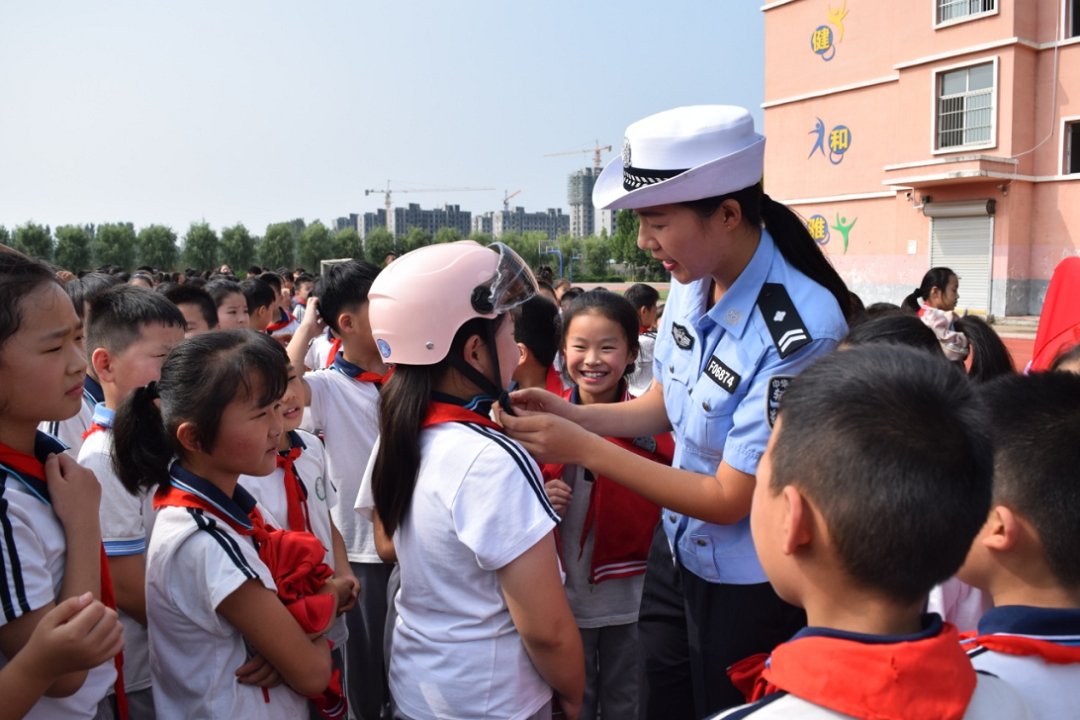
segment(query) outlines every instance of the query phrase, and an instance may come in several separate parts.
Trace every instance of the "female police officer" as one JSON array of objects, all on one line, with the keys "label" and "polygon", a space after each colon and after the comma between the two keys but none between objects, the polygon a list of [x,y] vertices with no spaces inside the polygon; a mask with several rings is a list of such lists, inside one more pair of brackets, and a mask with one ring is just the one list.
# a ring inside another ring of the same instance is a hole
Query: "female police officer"
[{"label": "female police officer", "polygon": [[[769,651],[803,624],[803,613],[782,602],[769,586],[755,554],[748,518],[756,468],[767,442],[781,396],[791,377],[836,346],[846,332],[847,289],[795,214],[762,192],[764,142],[746,109],[728,106],[693,106],[674,109],[645,118],[627,127],[622,156],[606,166],[593,191],[596,206],[635,210],[641,224],[637,244],[662,263],[673,279],[655,349],[654,383],[643,396],[628,403],[574,406],[539,390],[523,390],[514,397],[522,416],[503,418],[506,428],[544,461],[582,464],[665,506],[650,553],[639,626],[647,675],[644,717],[700,717],[744,701],[726,677],[726,667],[749,655]],[[670,429],[676,436],[675,468],[664,468],[602,440],[599,436],[644,437]]]}]

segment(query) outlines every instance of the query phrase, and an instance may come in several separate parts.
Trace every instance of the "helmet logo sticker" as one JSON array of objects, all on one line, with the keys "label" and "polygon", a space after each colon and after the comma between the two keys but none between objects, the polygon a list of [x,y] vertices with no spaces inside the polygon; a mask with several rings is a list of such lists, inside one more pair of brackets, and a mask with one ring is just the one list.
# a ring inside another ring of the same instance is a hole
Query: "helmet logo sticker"
[{"label": "helmet logo sticker", "polygon": [[379,351],[383,358],[389,358],[391,354],[391,350],[390,346],[386,341],[382,339],[378,339],[376,342]]}]

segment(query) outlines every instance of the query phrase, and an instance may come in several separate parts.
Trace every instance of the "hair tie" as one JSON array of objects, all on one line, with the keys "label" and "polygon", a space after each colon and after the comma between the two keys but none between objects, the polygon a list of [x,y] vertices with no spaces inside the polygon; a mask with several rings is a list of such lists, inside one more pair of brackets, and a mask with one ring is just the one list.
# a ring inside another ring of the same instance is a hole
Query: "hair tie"
[{"label": "hair tie", "polygon": [[912,294],[916,297],[922,297],[922,292],[921,287],[917,287]]},{"label": "hair tie", "polygon": [[158,399],[160,396],[158,390],[158,386],[156,381],[152,381],[146,385],[144,391],[147,397],[151,400]]}]

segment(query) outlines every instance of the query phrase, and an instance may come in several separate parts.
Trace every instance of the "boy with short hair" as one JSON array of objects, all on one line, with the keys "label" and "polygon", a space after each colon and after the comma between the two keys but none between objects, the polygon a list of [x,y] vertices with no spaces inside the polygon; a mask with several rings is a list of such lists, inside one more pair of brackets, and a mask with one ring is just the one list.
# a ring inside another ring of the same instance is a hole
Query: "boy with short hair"
[{"label": "boy with short hair", "polygon": [[218,328],[217,308],[212,297],[204,288],[187,285],[172,284],[164,290],[158,290],[179,309],[185,318],[185,337],[192,337]]},{"label": "boy with short hair", "polygon": [[152,499],[146,492],[134,497],[121,484],[114,470],[112,425],[116,409],[134,390],[160,378],[161,367],[167,354],[184,338],[185,318],[178,308],[162,295],[138,286],[126,285],[107,290],[91,303],[86,330],[87,353],[104,392],[104,401],[95,408],[93,419],[78,456],[79,463],[93,471],[102,487],[99,513],[102,539],[124,631],[124,680],[131,718],[154,718],[150,675],[145,598],[145,554],[153,519]]},{"label": "boy with short hair", "polygon": [[658,314],[659,292],[650,285],[638,283],[631,286],[624,294],[637,311],[639,322],[639,350],[635,363],[635,369],[628,379],[629,392],[638,397],[647,391],[652,382],[653,372],[653,360]]},{"label": "boy with short hair", "polygon": [[965,645],[975,669],[992,673],[1010,683],[1026,701],[1034,718],[1074,718],[1080,710],[1080,489],[1080,376],[1067,373],[1037,373],[1027,376],[1007,376],[982,387],[994,446],[993,502],[988,517],[973,544],[959,577],[992,596],[994,606],[979,621],[977,637]]},{"label": "boy with short hair", "polygon": [[514,338],[522,356],[512,376],[517,388],[539,387],[562,396],[565,389],[561,374],[554,366],[559,347],[560,333],[560,324],[558,306],[548,298],[537,295],[511,311],[514,318]]},{"label": "boy with short hair", "polygon": [[279,272],[264,272],[258,278],[270,285],[275,294],[275,303],[270,312],[270,317],[265,329],[268,334],[286,345],[291,338],[299,324],[291,313],[291,273],[283,274]]},{"label": "boy with short hair", "polygon": [[[837,717],[967,719],[1029,717],[1021,700],[1003,680],[976,674],[961,647],[956,629],[922,610],[931,587],[956,572],[989,509],[992,455],[982,406],[969,382],[959,373],[941,372],[940,364],[923,353],[904,347],[865,346],[826,356],[792,381],[783,397],[774,432],[759,465],[751,512],[751,530],[762,566],[779,597],[806,610],[809,626],[772,652],[754,686],[756,703],[724,712],[723,718]],[[750,671],[751,662],[743,661],[729,671],[733,678]]]},{"label": "boy with short hair", "polygon": [[302,321],[304,313],[306,310],[307,300],[314,290],[315,278],[309,274],[305,273],[300,273],[295,280],[295,288],[292,299],[292,312],[295,319],[298,323]]},{"label": "boy with short hair", "polygon": [[305,402],[310,412],[305,418],[303,429],[323,431],[325,443],[328,479],[336,488],[339,500],[330,513],[344,540],[349,563],[362,588],[357,605],[345,615],[350,637],[345,649],[346,689],[350,709],[360,718],[378,718],[387,699],[383,646],[383,629],[387,608],[386,592],[391,566],[382,562],[376,552],[373,524],[353,510],[363,474],[379,431],[379,388],[387,370],[373,338],[368,320],[368,292],[380,269],[367,262],[350,261],[332,267],[319,281],[318,297],[309,299],[307,314],[287,346],[290,361],[295,368],[304,367],[307,347],[322,331],[317,321],[321,317],[341,341],[340,348],[327,368],[318,367],[304,375]]},{"label": "boy with short hair", "polygon": [[273,287],[260,278],[247,278],[239,284],[246,301],[248,314],[248,327],[258,332],[265,332],[273,319],[278,300]]}]

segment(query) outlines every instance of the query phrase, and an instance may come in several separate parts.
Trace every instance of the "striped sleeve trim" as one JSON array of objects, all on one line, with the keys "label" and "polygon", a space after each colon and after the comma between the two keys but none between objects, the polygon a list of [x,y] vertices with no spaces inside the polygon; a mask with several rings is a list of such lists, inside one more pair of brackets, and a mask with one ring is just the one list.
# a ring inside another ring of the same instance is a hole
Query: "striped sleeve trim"
[{"label": "striped sleeve trim", "polygon": [[551,505],[544,488],[543,480],[531,462],[526,452],[521,446],[514,442],[498,431],[483,426],[470,423],[462,423],[467,427],[495,442],[512,458],[528,481],[531,488],[549,517],[556,523],[560,522],[559,516]]},{"label": "striped sleeve trim", "polygon": [[127,556],[145,554],[146,550],[146,541],[144,537],[140,539],[131,540],[104,541],[103,545],[107,556],[112,557]]},{"label": "striped sleeve trim", "polygon": [[253,569],[244,556],[239,546],[234,539],[221,529],[213,518],[206,517],[202,509],[188,508],[188,512],[193,518],[199,530],[206,532],[221,546],[225,553],[246,578],[254,580],[259,578],[258,573]]},{"label": "striped sleeve trim", "polygon": [[10,622],[31,610],[29,605],[18,552],[14,537],[14,530],[8,514],[9,503],[5,495],[7,476],[3,475],[0,479],[0,530],[3,536],[0,542],[0,571],[2,575],[0,583],[0,601],[6,622]]}]

